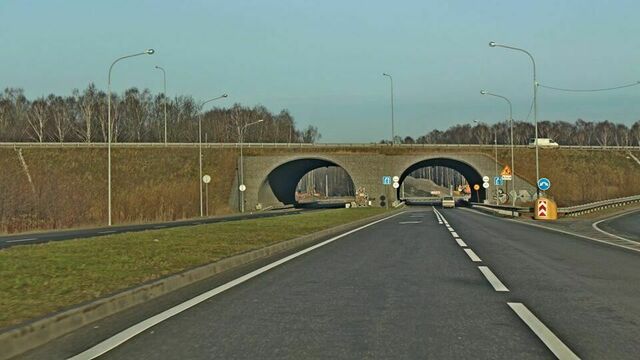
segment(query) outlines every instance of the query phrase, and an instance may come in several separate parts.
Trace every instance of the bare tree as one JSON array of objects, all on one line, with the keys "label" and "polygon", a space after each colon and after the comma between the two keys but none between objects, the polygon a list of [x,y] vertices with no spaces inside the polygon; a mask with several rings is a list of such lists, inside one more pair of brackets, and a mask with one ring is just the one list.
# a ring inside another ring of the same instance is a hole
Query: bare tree
[{"label": "bare tree", "polygon": [[32,103],[27,116],[29,127],[29,133],[31,138],[41,143],[45,141],[45,134],[47,126],[48,120],[48,105],[45,99],[39,98]]},{"label": "bare tree", "polygon": [[64,142],[68,135],[72,131],[73,125],[71,117],[71,112],[74,107],[74,103],[71,103],[73,98],[65,99],[59,96],[50,95],[47,99],[49,111],[48,113],[53,125],[53,139],[59,142]]}]

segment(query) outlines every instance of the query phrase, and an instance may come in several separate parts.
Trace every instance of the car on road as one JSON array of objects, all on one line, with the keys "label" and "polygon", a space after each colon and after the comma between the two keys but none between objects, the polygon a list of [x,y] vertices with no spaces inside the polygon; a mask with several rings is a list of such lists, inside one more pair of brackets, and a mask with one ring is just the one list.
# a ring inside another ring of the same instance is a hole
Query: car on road
[{"label": "car on road", "polygon": [[[549,138],[537,138],[537,143],[539,147],[547,147],[551,148],[555,147],[559,147],[559,144],[553,140]],[[536,146],[536,140],[535,138],[531,138],[529,142],[528,147],[533,148]]]},{"label": "car on road", "polygon": [[442,199],[442,207],[445,208],[455,208],[455,201],[453,197],[451,196],[444,196]]}]

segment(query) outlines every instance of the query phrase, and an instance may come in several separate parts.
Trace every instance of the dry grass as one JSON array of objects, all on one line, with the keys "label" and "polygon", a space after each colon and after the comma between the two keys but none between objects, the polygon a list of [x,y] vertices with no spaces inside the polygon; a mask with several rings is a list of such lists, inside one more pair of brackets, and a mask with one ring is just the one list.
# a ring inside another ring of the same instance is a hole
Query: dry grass
[{"label": "dry grass", "polygon": [[[105,225],[106,216],[106,149],[84,148],[25,148],[23,152],[36,189],[34,193],[13,149],[0,147],[0,233]],[[113,192],[114,222],[122,223],[175,220],[196,216],[198,212],[198,149],[191,148],[114,148],[113,153]],[[576,150],[540,149],[541,176],[549,177],[553,184],[549,193],[562,207],[598,200],[640,194],[640,165],[627,158],[627,152]],[[231,212],[228,202],[233,182],[229,180],[235,175],[236,149],[210,149],[204,148],[204,172],[212,176],[210,208],[210,214],[223,214]],[[380,153],[388,155],[440,153],[481,153],[493,157],[493,150],[488,148],[447,148],[365,147],[359,148],[339,147],[293,148],[246,148],[248,156],[309,153],[348,154]],[[535,164],[534,149],[516,149],[516,172],[533,184],[535,180]],[[498,157],[502,164],[510,163],[510,150],[500,148]]]},{"label": "dry grass", "polygon": [[155,279],[237,254],[378,214],[385,210],[376,208],[338,209],[271,218],[250,220],[113,235],[84,239],[12,247],[0,251],[0,327],[5,327],[59,310],[69,306],[91,300]]}]

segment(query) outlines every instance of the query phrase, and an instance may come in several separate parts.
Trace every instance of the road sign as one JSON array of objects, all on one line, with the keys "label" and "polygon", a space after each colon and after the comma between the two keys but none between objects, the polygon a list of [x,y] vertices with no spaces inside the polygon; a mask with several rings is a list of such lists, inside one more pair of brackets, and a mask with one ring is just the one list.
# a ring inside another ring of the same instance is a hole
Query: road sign
[{"label": "road sign", "polygon": [[512,180],[512,171],[508,164],[502,169],[501,174],[502,180]]},{"label": "road sign", "polygon": [[390,176],[384,176],[383,175],[382,180],[383,185],[391,185],[392,181],[392,177]]},{"label": "road sign", "polygon": [[477,191],[480,189],[480,185],[476,184],[473,186],[473,188],[476,192]]},{"label": "road sign", "polygon": [[549,179],[547,178],[540,178],[537,183],[539,189],[543,191],[544,191],[548,190],[551,186],[551,183]]},{"label": "road sign", "polygon": [[544,199],[540,199],[538,203],[538,217],[546,217],[547,215],[548,202]]},{"label": "road sign", "polygon": [[484,176],[482,179],[484,183],[488,183],[490,180],[489,176]]},{"label": "road sign", "polygon": [[242,193],[243,192],[246,190],[246,186],[243,184],[242,183],[239,187],[239,189]]},{"label": "road sign", "polygon": [[202,181],[206,184],[210,183],[211,181],[211,177],[209,175],[205,175],[202,177]]},{"label": "road sign", "polygon": [[503,184],[503,180],[505,180],[501,177],[497,176],[495,177],[494,178],[494,185],[498,186],[502,186]]},{"label": "road sign", "polygon": [[392,180],[393,180],[394,183],[398,183],[400,179],[398,176],[393,176]]},{"label": "road sign", "polygon": [[489,184],[488,182],[484,182],[482,186],[484,187],[482,188],[488,189],[490,185]]},{"label": "road sign", "polygon": [[400,187],[400,184],[398,182],[394,182],[392,186],[396,189]]}]

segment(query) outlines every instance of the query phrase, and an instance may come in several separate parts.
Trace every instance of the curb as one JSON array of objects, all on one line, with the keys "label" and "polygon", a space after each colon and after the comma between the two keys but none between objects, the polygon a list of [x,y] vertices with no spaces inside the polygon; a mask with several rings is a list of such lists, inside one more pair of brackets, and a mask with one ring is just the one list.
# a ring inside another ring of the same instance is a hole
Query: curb
[{"label": "curb", "polygon": [[212,263],[188,270],[133,288],[66,310],[51,315],[10,329],[0,334],[0,360],[8,359],[43,345],[52,340],[89,324],[186,286],[251,262],[316,242],[326,237],[334,236],[361,226],[367,223],[384,218],[402,210],[394,210],[377,215],[327,229],[226,258]]}]

